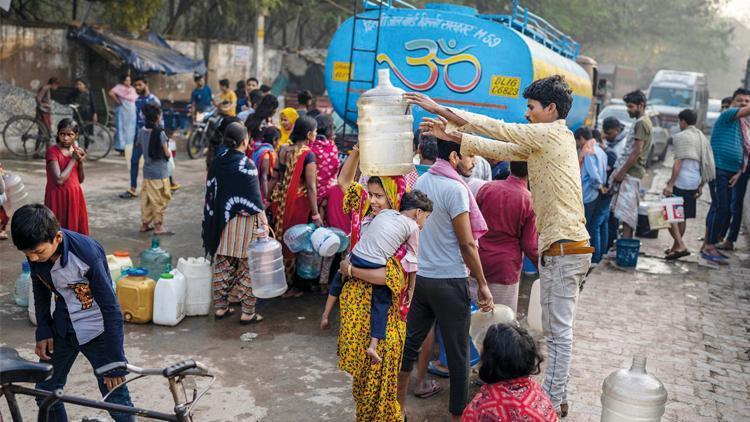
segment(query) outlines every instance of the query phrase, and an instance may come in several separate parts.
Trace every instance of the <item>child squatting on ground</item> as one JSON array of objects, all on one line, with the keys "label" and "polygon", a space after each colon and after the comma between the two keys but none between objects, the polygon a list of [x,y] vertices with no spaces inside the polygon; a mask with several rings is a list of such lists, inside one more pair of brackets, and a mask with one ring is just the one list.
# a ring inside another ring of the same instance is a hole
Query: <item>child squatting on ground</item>
[{"label": "child squatting on ground", "polygon": [[141,196],[142,225],[139,231],[146,232],[154,229],[154,234],[163,235],[172,234],[163,225],[164,213],[172,197],[171,187],[168,164],[171,156],[167,137],[160,124],[162,113],[160,106],[149,104],[144,107],[144,113],[146,120],[146,126],[137,133],[136,144],[142,148],[144,160],[143,173],[144,181]]},{"label": "child squatting on ground", "polygon": [[[54,367],[51,378],[36,385],[37,390],[54,391],[65,386],[68,374],[79,353],[83,354],[95,369],[114,362],[126,361],[124,350],[124,325],[120,307],[115,296],[104,250],[98,242],[87,236],[60,228],[59,223],[50,209],[40,204],[32,204],[21,207],[14,213],[11,223],[11,232],[14,245],[25,254],[30,264],[33,293],[38,324],[36,330],[36,353],[42,362],[48,362]],[[97,377],[98,385],[102,396],[114,390],[105,401],[128,406],[132,406],[127,385],[113,390],[125,381],[126,371],[112,371],[105,376]],[[50,421],[60,422],[69,420],[62,402],[58,402],[50,410]],[[135,416],[114,412],[110,415],[118,422],[135,421]],[[56,307],[54,314],[50,315],[50,302],[54,296]],[[37,404],[41,403],[44,398],[37,398]]]},{"label": "child squatting on ground", "polygon": [[[419,232],[432,210],[432,202],[424,193],[417,191],[408,192],[403,195],[400,212],[375,205],[378,197],[386,198],[384,191],[378,195],[378,187],[383,190],[378,177],[371,177],[368,182],[374,217],[368,222],[364,221],[361,238],[352,251],[346,276],[351,278],[351,266],[372,269],[385,267],[388,259],[396,254],[401,247],[405,247],[405,255],[400,259],[405,272],[409,273],[408,303],[413,295],[417,265],[417,257]],[[376,350],[379,340],[385,338],[388,312],[392,302],[391,291],[386,286],[372,284],[370,328],[371,342],[366,352],[374,363],[380,363],[381,359]],[[337,274],[331,284],[329,294],[321,320],[321,328],[327,328],[329,324],[329,315],[343,287],[342,274]]]}]

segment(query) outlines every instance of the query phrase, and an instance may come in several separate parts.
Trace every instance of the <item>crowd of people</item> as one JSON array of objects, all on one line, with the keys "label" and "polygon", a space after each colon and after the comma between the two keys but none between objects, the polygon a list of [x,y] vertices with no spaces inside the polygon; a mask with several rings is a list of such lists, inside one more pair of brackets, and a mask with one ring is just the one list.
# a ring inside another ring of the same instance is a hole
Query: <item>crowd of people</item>
[{"label": "crowd of people", "polygon": [[[606,118],[600,132],[583,126],[572,133],[564,123],[572,104],[572,91],[560,75],[537,80],[522,92],[528,103],[527,124],[509,123],[440,105],[422,93],[405,94],[406,100],[436,117],[425,118],[414,138],[414,167],[407,175],[377,176],[361,174],[357,147],[340,163],[332,116],[319,111],[310,92],[299,92],[299,108],[279,109],[279,100],[254,78],[239,82],[233,92],[227,79],[219,82],[221,93],[214,98],[203,76],[197,76],[191,100],[194,119],[213,106],[224,116],[216,138],[209,145],[202,236],[205,253],[213,262],[213,307],[216,320],[231,315],[239,304],[241,325],[265,320],[256,310],[247,258],[248,243],[272,229],[278,239],[298,223],[341,228],[350,238],[349,251],[322,260],[319,280],[306,279],[295,272],[296,256],[283,244],[284,263],[289,287],[283,298],[295,298],[317,290],[328,296],[319,325],[327,329],[337,300],[341,311],[338,344],[339,367],[351,375],[357,420],[406,420],[406,397],[412,370],[418,366],[413,395],[424,399],[440,392],[440,385],[426,377],[427,368],[442,370],[431,359],[436,337],[446,352],[448,365],[441,372],[450,379],[449,413],[468,421],[493,420],[512,414],[518,420],[555,420],[568,414],[567,392],[577,298],[588,273],[612,251],[615,238],[632,238],[637,227],[640,188],[651,148],[652,132],[645,95],[638,90],[624,96],[629,115],[636,120],[629,130],[615,118]],[[712,197],[701,258],[723,266],[739,230],[750,152],[750,91],[738,89],[716,123],[710,143],[696,126],[697,112],[684,109],[679,115],[680,132],[674,136],[675,165],[662,194],[683,197],[686,219],[696,217],[696,200],[707,183]],[[34,281],[34,290],[53,289],[71,310],[74,298],[55,274],[56,260],[81,262],[92,268],[102,248],[88,237],[88,224],[83,192],[85,153],[75,143],[79,130],[75,120],[63,119],[57,127],[57,144],[48,149],[45,207],[34,205],[20,209],[12,221],[13,242],[32,261],[32,272],[52,281],[53,287]],[[131,187],[121,197],[136,197],[139,162],[143,159],[140,230],[165,236],[164,213],[177,186],[171,179],[173,154],[162,126],[161,106],[144,77],[125,75],[108,94],[117,105],[117,149],[130,156]],[[547,364],[541,385],[529,377],[539,372],[542,358],[528,332],[514,324],[494,325],[485,336],[479,376],[486,385],[469,401],[469,329],[472,301],[486,312],[501,304],[517,311],[520,275],[524,256],[536,265],[541,279],[541,297]],[[102,333],[122,353],[122,318],[111,313],[110,290],[92,282],[89,293],[109,306],[75,319],[72,329],[77,333],[90,329],[86,321],[119,325],[119,331]],[[48,359],[48,330],[67,310],[50,313],[38,308],[37,353]],[[684,221],[670,226],[674,244],[664,252],[667,261],[687,256]],[[72,347],[86,354],[86,347],[55,337],[54,347]],[[130,403],[126,393],[109,398],[116,403]],[[121,379],[103,378],[107,388]]]}]

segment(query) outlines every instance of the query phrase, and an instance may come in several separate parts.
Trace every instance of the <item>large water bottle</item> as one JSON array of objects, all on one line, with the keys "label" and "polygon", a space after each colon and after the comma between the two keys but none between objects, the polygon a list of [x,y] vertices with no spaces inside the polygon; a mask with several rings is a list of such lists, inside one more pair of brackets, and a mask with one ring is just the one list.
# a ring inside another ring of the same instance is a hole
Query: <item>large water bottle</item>
[{"label": "large water bottle", "polygon": [[603,382],[601,399],[602,405],[601,422],[659,422],[665,411],[665,406],[667,399],[667,392],[662,382],[657,378],[646,372],[646,358],[642,356],[634,356],[631,368],[618,370],[610,374]]},{"label": "large water bottle", "polygon": [[148,270],[148,276],[154,280],[158,280],[160,275],[171,270],[172,260],[171,254],[160,247],[159,238],[155,236],[152,240],[151,248],[144,250],[140,255],[140,267]]},{"label": "large water bottle", "polygon": [[320,276],[321,256],[315,252],[308,252],[304,251],[297,254],[296,265],[296,272],[298,276],[304,279],[313,280]]},{"label": "large water bottle", "polygon": [[312,251],[311,236],[316,227],[312,224],[299,224],[291,227],[284,232],[283,239],[284,243],[292,253],[296,253],[304,251],[308,252]]},{"label": "large water bottle", "polygon": [[31,279],[30,270],[30,266],[27,260],[22,263],[22,272],[16,280],[15,287],[15,302],[18,306],[27,307],[29,306],[29,295]]},{"label": "large water bottle", "polygon": [[318,253],[322,257],[331,257],[338,252],[340,245],[340,237],[335,234],[332,230],[324,227],[320,227],[315,230],[310,237],[313,250]]},{"label": "large water bottle", "polygon": [[253,294],[256,297],[265,299],[277,297],[286,292],[287,288],[282,252],[282,246],[278,241],[268,236],[268,230],[259,227],[256,231],[256,240],[252,241],[248,247],[248,263],[250,271],[251,283]]},{"label": "large water bottle", "polygon": [[7,198],[7,202],[3,206],[8,216],[11,217],[16,210],[29,203],[30,201],[28,194],[25,189],[25,186],[21,178],[17,173],[7,172],[3,177],[5,185],[5,191]]},{"label": "large water bottle", "polygon": [[402,175],[409,173],[414,167],[412,162],[413,156],[413,117],[407,104],[403,97],[404,91],[393,86],[390,81],[390,73],[388,69],[378,69],[378,86],[363,93],[358,100],[358,132],[360,151],[360,167],[363,173],[372,176],[379,175],[383,176]]}]

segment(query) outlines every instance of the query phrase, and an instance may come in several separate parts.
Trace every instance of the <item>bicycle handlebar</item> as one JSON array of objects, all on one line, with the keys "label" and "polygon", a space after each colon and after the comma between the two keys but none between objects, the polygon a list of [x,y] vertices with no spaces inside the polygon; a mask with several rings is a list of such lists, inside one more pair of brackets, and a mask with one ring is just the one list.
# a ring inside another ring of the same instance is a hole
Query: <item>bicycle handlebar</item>
[{"label": "bicycle handlebar", "polygon": [[210,376],[208,367],[199,362],[192,360],[186,360],[169,366],[163,369],[153,368],[143,368],[123,362],[113,362],[98,368],[94,371],[96,376],[103,376],[111,371],[118,370],[126,370],[130,373],[145,376],[161,375],[167,378],[171,378],[178,375]]}]

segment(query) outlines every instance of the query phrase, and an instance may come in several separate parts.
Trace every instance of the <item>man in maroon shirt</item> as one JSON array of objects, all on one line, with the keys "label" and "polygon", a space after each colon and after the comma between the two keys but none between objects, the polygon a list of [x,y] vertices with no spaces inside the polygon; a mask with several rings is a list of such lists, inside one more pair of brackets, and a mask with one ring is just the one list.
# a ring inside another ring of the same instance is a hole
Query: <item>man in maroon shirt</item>
[{"label": "man in maroon shirt", "polygon": [[479,241],[479,254],[488,284],[495,302],[509,306],[515,313],[517,309],[519,283],[524,253],[536,265],[538,261],[538,238],[535,223],[535,215],[532,208],[531,195],[528,189],[528,176],[527,163],[515,161],[510,164],[511,175],[505,180],[493,181],[484,185],[477,194],[476,201],[487,223],[489,230]]}]

